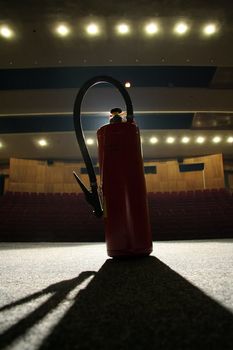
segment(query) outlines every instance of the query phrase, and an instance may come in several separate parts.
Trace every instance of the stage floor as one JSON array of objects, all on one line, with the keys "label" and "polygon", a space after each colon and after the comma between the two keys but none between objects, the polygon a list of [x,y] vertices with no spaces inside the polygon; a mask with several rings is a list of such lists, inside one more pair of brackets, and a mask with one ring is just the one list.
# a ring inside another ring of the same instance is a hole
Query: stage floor
[{"label": "stage floor", "polygon": [[14,350],[55,349],[128,349],[153,349],[157,347],[161,349],[196,349],[200,346],[217,349],[230,349],[233,343],[233,239],[222,240],[182,241],[154,242],[153,252],[149,258],[118,261],[108,258],[104,243],[0,243],[0,347]]}]

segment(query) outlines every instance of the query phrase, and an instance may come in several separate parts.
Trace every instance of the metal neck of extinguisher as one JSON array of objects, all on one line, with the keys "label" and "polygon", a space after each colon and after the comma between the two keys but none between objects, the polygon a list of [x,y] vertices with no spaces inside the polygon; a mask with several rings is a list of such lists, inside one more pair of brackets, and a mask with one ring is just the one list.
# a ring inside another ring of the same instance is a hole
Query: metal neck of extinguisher
[{"label": "metal neck of extinguisher", "polygon": [[85,195],[87,202],[92,205],[94,209],[94,213],[97,217],[101,217],[103,215],[103,211],[101,202],[98,191],[98,186],[95,173],[90,155],[89,154],[85,141],[81,121],[81,107],[82,101],[88,89],[97,84],[102,83],[108,83],[114,85],[119,91],[124,99],[126,105],[127,117],[126,115],[127,122],[133,122],[133,108],[132,104],[131,99],[127,91],[121,83],[111,77],[107,76],[97,76],[87,81],[80,89],[76,97],[73,113],[74,125],[76,136],[80,149],[84,161],[86,166],[89,178],[90,186],[91,190],[88,190],[81,180],[79,176],[74,172],[73,173],[77,181]]}]

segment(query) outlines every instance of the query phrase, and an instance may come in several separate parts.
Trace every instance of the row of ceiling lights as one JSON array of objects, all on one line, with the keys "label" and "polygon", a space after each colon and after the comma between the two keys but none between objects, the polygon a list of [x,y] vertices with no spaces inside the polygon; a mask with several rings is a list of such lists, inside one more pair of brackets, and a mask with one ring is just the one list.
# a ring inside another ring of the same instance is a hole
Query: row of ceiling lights
[{"label": "row of ceiling lights", "polygon": [[[195,138],[195,142],[201,144],[205,142],[206,140],[206,138],[202,136],[199,136]],[[176,138],[171,136],[168,136],[165,141],[169,144],[173,144],[176,140]],[[222,141],[222,137],[218,136],[216,136],[212,138],[212,142],[216,144],[221,142]],[[180,141],[185,144],[189,143],[191,139],[191,138],[187,136],[183,136]],[[154,136],[150,138],[149,141],[151,144],[155,144],[159,142],[159,139],[156,137]],[[87,137],[86,142],[89,145],[93,145],[95,144],[95,140],[92,138],[88,138]],[[45,146],[48,144],[46,140],[44,139],[42,139],[38,141],[38,144],[41,146]],[[227,144],[228,143],[233,143],[233,137],[231,136],[226,139]],[[141,141],[143,142],[144,140],[141,136]]]},{"label": "row of ceiling lights", "polygon": [[[45,139],[41,139],[37,141],[38,145],[42,147],[45,147],[49,145],[49,142]],[[206,140],[206,138],[202,136],[199,136],[195,138],[195,142],[199,144],[203,144]],[[165,142],[169,144],[173,144],[176,142],[176,138],[172,136],[170,136],[166,138]],[[214,136],[211,141],[216,144],[220,143],[223,140],[221,136]],[[185,136],[180,139],[180,142],[184,144],[188,144],[191,140],[191,138],[187,136]],[[148,139],[151,144],[156,144],[159,142],[159,138],[154,136]],[[91,145],[90,146],[95,144],[95,140],[92,138],[87,138],[86,141],[87,145]],[[232,142],[233,144],[233,136],[230,136],[226,138],[226,142],[231,144]],[[0,148],[4,147],[3,146],[3,144],[1,141],[0,143]],[[143,144],[144,140],[141,136],[141,141]]]},{"label": "row of ceiling lights", "polygon": [[[144,25],[143,31],[149,36],[152,36],[161,32],[161,27],[158,23],[154,22],[150,22]],[[93,22],[86,25],[85,30],[86,34],[92,36],[96,36],[101,34],[102,30],[101,25]],[[183,21],[184,22],[177,22],[174,27],[173,32],[178,35],[183,35],[188,33],[191,28],[189,24]],[[54,32],[61,37],[65,37],[71,34],[71,27],[68,25],[63,23],[58,25],[54,27]],[[206,23],[201,29],[202,34],[206,36],[210,36],[216,33],[219,29],[216,23]],[[116,33],[120,35],[125,35],[129,34],[132,30],[129,24],[123,22],[116,25],[115,28]],[[6,25],[2,25],[0,28],[0,35],[7,39],[14,37],[14,31],[10,26]]]},{"label": "row of ceiling lights", "polygon": [[[171,144],[175,143],[177,138],[170,136],[165,139],[165,141],[166,143]],[[195,142],[201,144],[205,142],[206,140],[206,138],[202,136],[199,136],[195,138]],[[180,139],[180,142],[184,144],[188,144],[191,140],[191,138],[187,136],[185,136]],[[221,142],[222,141],[222,137],[218,136],[216,136],[212,138],[212,142],[216,144]],[[150,138],[149,141],[151,144],[155,144],[159,142],[159,138],[154,136]],[[95,143],[94,139],[90,138],[88,138],[87,137],[86,142],[88,145],[94,145]],[[226,140],[227,143],[233,143],[233,137],[228,137]],[[141,141],[143,144],[144,140],[141,136]]]},{"label": "row of ceiling lights", "polygon": [[[37,141],[38,145],[42,147],[47,146],[48,146],[49,142],[45,139],[41,139]],[[200,144],[205,142],[206,141],[206,137],[201,136],[197,136],[195,139],[195,142]],[[166,143],[171,144],[175,142],[176,140],[176,138],[172,136],[170,136],[165,139]],[[220,143],[223,140],[221,136],[216,136],[212,138],[212,142],[218,144],[216,143]],[[180,139],[180,142],[186,144],[190,142],[191,138],[187,136],[185,136]],[[154,136],[148,139],[151,144],[155,144],[159,142],[159,140],[157,137]],[[93,145],[95,144],[95,140],[92,138],[88,138],[87,137],[86,142],[89,145]],[[226,142],[229,143],[233,143],[233,136],[230,136],[226,138]],[[3,147],[3,143],[1,141],[0,144],[0,148]],[[141,141],[143,142],[144,140],[141,136]]]},{"label": "row of ceiling lights", "polygon": [[[202,136],[199,136],[195,138],[195,142],[199,144],[203,144],[206,140],[206,138]],[[191,140],[191,138],[187,136],[185,136],[180,139],[180,142],[184,144],[188,144]],[[216,144],[220,143],[222,141],[222,137],[218,136],[214,136],[211,141]],[[170,136],[166,138],[166,143],[171,144],[175,143],[176,139],[175,137]],[[159,139],[156,137],[152,137],[148,140],[151,144],[155,144],[159,142]],[[233,143],[233,137],[228,137],[226,140],[227,143]]]}]

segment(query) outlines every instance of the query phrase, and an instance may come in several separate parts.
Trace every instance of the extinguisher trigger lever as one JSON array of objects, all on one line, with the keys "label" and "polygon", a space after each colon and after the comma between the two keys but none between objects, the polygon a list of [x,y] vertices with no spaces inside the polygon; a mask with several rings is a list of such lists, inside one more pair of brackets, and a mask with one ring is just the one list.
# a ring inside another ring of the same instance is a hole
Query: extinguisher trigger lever
[{"label": "extinguisher trigger lever", "polygon": [[80,178],[74,170],[73,173],[73,174],[76,180],[81,188],[85,195],[89,195],[90,193],[90,192],[83,183]]},{"label": "extinguisher trigger lever", "polygon": [[77,175],[75,171],[73,171],[74,176],[76,180],[81,188],[85,196],[86,200],[94,209],[94,213],[97,217],[101,217],[103,215],[103,211],[99,197],[97,189],[97,186],[91,186],[92,190],[92,192],[88,190],[81,180],[79,176]]}]

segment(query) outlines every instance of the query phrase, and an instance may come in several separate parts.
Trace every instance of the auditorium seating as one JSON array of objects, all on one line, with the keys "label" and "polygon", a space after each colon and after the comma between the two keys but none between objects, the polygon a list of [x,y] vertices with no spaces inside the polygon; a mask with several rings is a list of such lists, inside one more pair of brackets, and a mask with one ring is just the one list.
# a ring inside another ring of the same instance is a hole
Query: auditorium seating
[{"label": "auditorium seating", "polygon": [[[92,209],[86,202],[83,194],[69,193],[40,193],[6,192],[0,199],[0,241],[104,241],[104,235],[103,219],[97,219],[92,213]],[[183,191],[179,192],[166,192],[148,193],[148,199],[153,238],[155,240],[192,239],[224,238],[233,237],[233,195],[225,189],[211,190]]]},{"label": "auditorium seating", "polygon": [[14,241],[20,240],[27,241],[97,241],[104,241],[103,228],[103,221],[95,218],[92,214],[92,209],[85,201],[83,195],[71,194],[66,193],[62,194],[58,193],[53,194],[37,193],[15,193],[9,192],[0,198],[0,239],[4,241],[11,240],[12,236]]},{"label": "auditorium seating", "polygon": [[174,236],[177,239],[183,239],[224,238],[233,237],[233,195],[225,189],[204,190],[157,193],[150,193],[148,194],[151,223],[154,237],[160,239],[173,239]]}]

